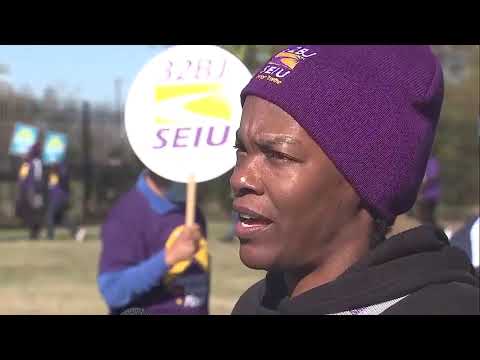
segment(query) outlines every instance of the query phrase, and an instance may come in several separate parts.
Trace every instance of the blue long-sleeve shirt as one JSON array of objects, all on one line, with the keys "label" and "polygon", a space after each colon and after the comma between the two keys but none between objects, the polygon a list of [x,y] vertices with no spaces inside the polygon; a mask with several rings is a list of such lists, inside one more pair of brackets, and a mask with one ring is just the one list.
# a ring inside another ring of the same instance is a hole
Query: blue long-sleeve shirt
[{"label": "blue long-sleeve shirt", "polygon": [[110,308],[116,309],[125,307],[135,299],[154,288],[163,277],[168,270],[168,266],[165,261],[165,251],[163,250],[157,254],[135,266],[129,267],[124,270],[103,273],[98,278],[98,285],[103,296]]}]

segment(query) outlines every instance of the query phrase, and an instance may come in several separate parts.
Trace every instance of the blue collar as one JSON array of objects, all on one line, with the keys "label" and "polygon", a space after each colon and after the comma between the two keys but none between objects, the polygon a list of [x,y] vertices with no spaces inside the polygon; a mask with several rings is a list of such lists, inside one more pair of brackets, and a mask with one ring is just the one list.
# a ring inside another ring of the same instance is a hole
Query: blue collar
[{"label": "blue collar", "polygon": [[168,212],[177,207],[177,205],[172,202],[166,197],[160,196],[153,191],[149,186],[145,179],[146,173],[144,170],[140,175],[137,181],[136,186],[137,190],[143,194],[149,203],[150,207],[156,212],[162,215]]}]

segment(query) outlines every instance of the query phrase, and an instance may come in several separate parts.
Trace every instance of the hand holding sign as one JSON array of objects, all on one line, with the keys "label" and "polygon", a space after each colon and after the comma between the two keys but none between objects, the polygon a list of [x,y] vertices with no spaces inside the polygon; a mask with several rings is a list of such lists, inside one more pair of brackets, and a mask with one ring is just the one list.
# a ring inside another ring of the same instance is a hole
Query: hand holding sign
[{"label": "hand holding sign", "polygon": [[174,266],[182,261],[186,261],[192,258],[197,252],[200,246],[200,241],[202,238],[202,234],[199,225],[195,224],[188,226],[184,227],[176,239],[171,246],[167,249],[165,257],[165,261],[168,266]]},{"label": "hand holding sign", "polygon": [[193,223],[196,183],[213,179],[230,170],[235,165],[235,153],[233,147],[235,143],[235,133],[239,126],[241,117],[240,92],[250,79],[251,74],[242,62],[230,53],[216,46],[200,46],[176,46],[170,48],[147,63],[137,76],[128,94],[125,112],[125,127],[127,136],[133,150],[142,162],[151,170],[160,176],[176,182],[190,183],[187,189],[187,224]]}]

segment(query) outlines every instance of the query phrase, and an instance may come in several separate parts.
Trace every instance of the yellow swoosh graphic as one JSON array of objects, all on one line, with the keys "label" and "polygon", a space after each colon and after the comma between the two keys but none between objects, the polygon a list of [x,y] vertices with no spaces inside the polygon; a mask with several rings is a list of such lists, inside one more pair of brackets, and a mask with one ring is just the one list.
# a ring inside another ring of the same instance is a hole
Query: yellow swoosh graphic
[{"label": "yellow swoosh graphic", "polygon": [[156,117],[155,118],[155,123],[163,125],[169,125],[177,123],[175,121],[175,120],[158,116]]},{"label": "yellow swoosh graphic", "polygon": [[206,93],[214,91],[221,89],[222,85],[218,83],[205,83],[201,84],[192,84],[170,85],[158,85],[155,89],[155,100],[159,102],[172,98],[187,95],[191,95],[201,93]]},{"label": "yellow swoosh graphic", "polygon": [[[203,116],[213,117],[224,120],[230,121],[232,114],[230,105],[226,97],[221,94],[222,84],[216,83],[205,83],[201,84],[162,85],[158,85],[155,89],[155,101],[160,102],[179,97],[205,93],[205,96],[198,99],[192,100],[184,104],[184,109],[193,113]],[[175,120],[163,117],[157,116],[154,121],[159,124],[172,124],[176,122]]]},{"label": "yellow swoosh graphic", "polygon": [[230,106],[224,96],[218,95],[212,95],[196,100],[190,102],[185,105],[185,109],[197,114],[207,116],[219,118],[227,121],[231,119],[231,111]]}]

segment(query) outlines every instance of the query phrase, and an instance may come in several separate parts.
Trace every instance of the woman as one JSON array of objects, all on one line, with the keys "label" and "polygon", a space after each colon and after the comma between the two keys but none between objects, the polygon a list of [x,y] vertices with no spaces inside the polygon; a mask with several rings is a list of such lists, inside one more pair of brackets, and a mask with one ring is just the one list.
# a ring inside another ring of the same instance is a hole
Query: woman
[{"label": "woman", "polygon": [[443,99],[442,69],[427,46],[292,46],[276,55],[256,73],[241,94],[243,110],[240,128],[237,134],[237,162],[230,182],[234,196],[233,206],[240,218],[236,225],[236,234],[240,240],[240,259],[249,268],[267,270],[266,278],[248,289],[235,306],[233,314],[461,314],[478,313],[479,294],[478,281],[465,254],[449,245],[445,235],[431,226],[422,226],[385,240],[385,235],[397,216],[409,210],[413,205],[426,168]]}]

